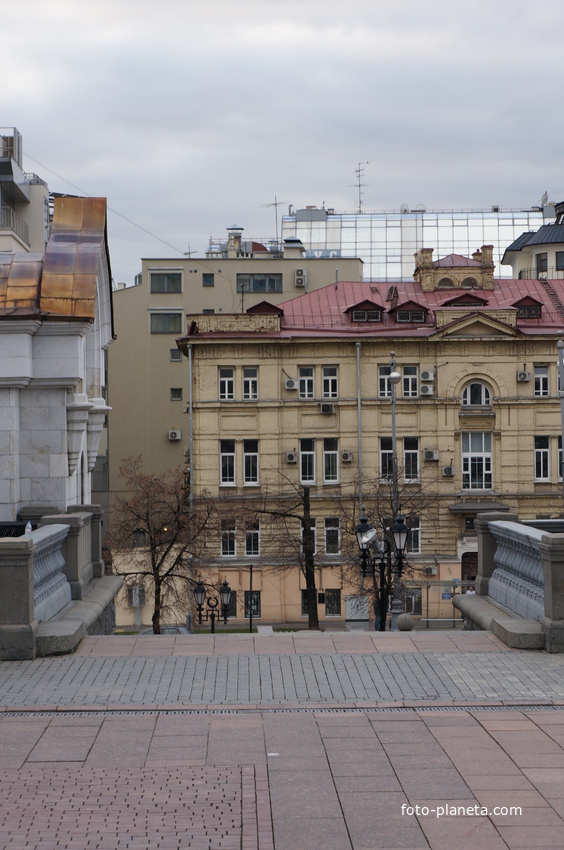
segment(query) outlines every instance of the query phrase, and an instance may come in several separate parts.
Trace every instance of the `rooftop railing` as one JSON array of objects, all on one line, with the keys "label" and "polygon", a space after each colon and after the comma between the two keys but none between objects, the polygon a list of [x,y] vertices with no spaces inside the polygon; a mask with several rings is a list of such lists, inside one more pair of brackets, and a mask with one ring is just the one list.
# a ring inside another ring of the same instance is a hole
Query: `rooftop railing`
[{"label": "rooftop railing", "polygon": [[30,246],[29,237],[29,231],[27,223],[16,214],[14,210],[6,206],[2,206],[0,209],[0,230],[9,230],[14,232],[28,247]]}]

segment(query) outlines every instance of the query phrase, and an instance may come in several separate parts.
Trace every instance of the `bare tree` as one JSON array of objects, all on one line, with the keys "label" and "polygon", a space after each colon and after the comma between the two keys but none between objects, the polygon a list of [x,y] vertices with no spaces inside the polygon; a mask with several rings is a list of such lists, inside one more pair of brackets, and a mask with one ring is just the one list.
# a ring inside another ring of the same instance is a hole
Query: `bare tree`
[{"label": "bare tree", "polygon": [[153,632],[159,635],[164,614],[185,607],[191,603],[190,591],[194,583],[192,565],[195,552],[214,512],[214,502],[206,497],[199,499],[190,513],[184,469],[170,470],[160,475],[143,473],[141,456],[126,458],[120,466],[120,474],[124,481],[125,496],[116,498],[113,506],[112,527],[109,543],[116,572],[122,575],[126,584],[137,584],[152,592],[154,599],[152,619]]}]

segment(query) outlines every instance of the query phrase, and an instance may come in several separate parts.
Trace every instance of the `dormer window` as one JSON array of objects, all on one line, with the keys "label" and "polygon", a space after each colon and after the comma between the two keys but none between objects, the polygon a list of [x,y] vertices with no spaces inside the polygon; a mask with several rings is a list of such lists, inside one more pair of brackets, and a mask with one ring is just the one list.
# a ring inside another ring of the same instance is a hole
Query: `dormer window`
[{"label": "dormer window", "polygon": [[489,388],[484,384],[480,382],[472,382],[464,388],[462,396],[462,406],[467,407],[491,407],[491,394]]},{"label": "dormer window", "polygon": [[541,304],[532,304],[530,305],[523,305],[517,308],[517,318],[520,319],[541,319]]},{"label": "dormer window", "polygon": [[381,310],[352,310],[352,321],[361,323],[362,322],[381,322]]},{"label": "dormer window", "polygon": [[420,310],[398,310],[396,313],[396,321],[399,323],[425,323],[425,315],[424,311]]}]

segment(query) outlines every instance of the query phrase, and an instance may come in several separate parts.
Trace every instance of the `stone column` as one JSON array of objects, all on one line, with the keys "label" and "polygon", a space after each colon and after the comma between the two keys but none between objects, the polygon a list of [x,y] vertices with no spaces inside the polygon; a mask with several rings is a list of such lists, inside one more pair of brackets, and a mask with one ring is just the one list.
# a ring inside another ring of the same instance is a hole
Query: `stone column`
[{"label": "stone column", "polygon": [[93,568],[93,577],[98,578],[105,575],[105,565],[102,556],[102,531],[103,511],[101,505],[85,504],[79,504],[67,508],[67,513],[70,514],[78,512],[87,512],[92,515],[91,528],[91,544],[92,546],[91,557]]},{"label": "stone column", "polygon": [[474,526],[477,533],[478,565],[478,573],[476,579],[475,588],[478,595],[487,596],[489,580],[495,568],[494,556],[497,546],[495,539],[489,529],[489,522],[498,521],[518,521],[518,516],[507,512],[493,511],[478,513],[475,519]]},{"label": "stone column", "polygon": [[0,660],[31,659],[36,658],[37,625],[34,614],[34,590],[33,543],[31,535],[18,538],[0,538],[0,585],[2,589],[0,596]]},{"label": "stone column", "polygon": [[42,526],[53,524],[66,524],[70,526],[68,535],[63,545],[63,554],[65,561],[64,572],[71,586],[72,600],[78,600],[82,598],[83,587],[90,582],[93,577],[91,533],[92,514],[88,512],[76,512],[71,514],[56,514],[43,517],[41,521]]},{"label": "stone column", "polygon": [[564,652],[564,533],[543,534],[539,547],[543,564],[544,586],[544,616],[541,620],[541,624],[545,637],[545,649],[550,652]]}]

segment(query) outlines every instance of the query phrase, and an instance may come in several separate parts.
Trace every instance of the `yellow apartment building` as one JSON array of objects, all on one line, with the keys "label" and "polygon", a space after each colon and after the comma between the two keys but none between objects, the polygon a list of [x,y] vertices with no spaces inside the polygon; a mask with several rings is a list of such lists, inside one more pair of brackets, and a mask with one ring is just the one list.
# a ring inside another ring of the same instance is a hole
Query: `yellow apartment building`
[{"label": "yellow apartment building", "polygon": [[[418,252],[413,280],[399,283],[337,282],[277,305],[265,302],[242,313],[188,314],[186,335],[178,341],[192,377],[182,429],[189,449],[192,495],[196,500],[204,491],[218,498],[225,516],[215,539],[207,543],[215,560],[208,573],[228,582],[236,592],[233,614],[241,621],[251,605],[263,622],[295,622],[304,619],[304,580],[298,567],[289,568],[288,548],[299,547],[299,522],[288,528],[287,539],[269,540],[266,513],[252,513],[307,485],[310,490],[316,538],[320,621],[345,620],[359,594],[358,557],[349,541],[361,507],[374,526],[385,511],[390,475],[392,422],[390,376],[392,352],[401,380],[396,389],[396,424],[401,510],[410,516],[408,607],[426,616],[450,616],[454,580],[471,580],[475,574],[476,542],[472,525],[478,512],[507,509],[527,518],[561,515],[562,507],[560,403],[557,388],[557,338],[564,321],[564,281],[495,280],[491,246],[484,246],[470,258],[454,255],[434,261],[430,248]],[[250,596],[250,565],[253,569],[253,592]]]}]

